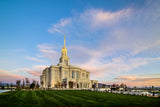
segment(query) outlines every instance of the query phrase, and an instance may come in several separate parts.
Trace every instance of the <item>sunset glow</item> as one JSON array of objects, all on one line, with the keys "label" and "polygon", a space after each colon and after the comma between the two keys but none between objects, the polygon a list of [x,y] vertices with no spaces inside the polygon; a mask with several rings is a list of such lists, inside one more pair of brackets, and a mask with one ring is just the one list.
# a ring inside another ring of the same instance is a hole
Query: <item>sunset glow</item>
[{"label": "sunset glow", "polygon": [[38,80],[39,82],[40,75],[45,67],[52,65],[57,65],[61,54],[61,50],[63,46],[63,36],[65,35],[66,40],[65,44],[68,50],[68,55],[70,59],[70,64],[80,67],[89,71],[91,76],[90,78],[96,80],[100,83],[113,84],[119,84],[124,83],[128,86],[149,87],[153,86],[160,87],[160,5],[160,0],[113,0],[112,2],[109,0],[96,0],[92,1],[88,0],[57,1],[29,0],[24,1],[18,0],[15,1],[11,0],[1,0],[0,3],[0,44],[0,81],[4,82],[15,83],[16,80],[20,79],[24,79],[27,77],[31,80]]}]

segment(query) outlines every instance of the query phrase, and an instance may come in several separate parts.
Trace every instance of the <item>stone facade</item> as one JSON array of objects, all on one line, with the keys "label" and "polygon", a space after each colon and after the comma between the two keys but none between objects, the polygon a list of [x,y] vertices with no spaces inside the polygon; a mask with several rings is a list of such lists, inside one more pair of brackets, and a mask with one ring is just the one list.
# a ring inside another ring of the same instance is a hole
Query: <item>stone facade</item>
[{"label": "stone facade", "polygon": [[96,80],[90,80],[90,72],[87,71],[83,69],[73,66],[69,64],[69,57],[67,55],[67,50],[65,44],[65,37],[64,40],[64,45],[62,49],[62,54],[59,60],[59,62],[56,66],[52,65],[51,66],[44,69],[41,76],[40,77],[41,87],[46,88],[89,88],[98,87],[98,81]]}]

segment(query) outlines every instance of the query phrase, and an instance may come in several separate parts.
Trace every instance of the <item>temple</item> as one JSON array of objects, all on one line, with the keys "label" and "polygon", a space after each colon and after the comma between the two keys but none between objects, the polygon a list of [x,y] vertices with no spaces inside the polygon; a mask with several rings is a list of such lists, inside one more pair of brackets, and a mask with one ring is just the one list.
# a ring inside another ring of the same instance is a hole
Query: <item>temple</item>
[{"label": "temple", "polygon": [[50,67],[46,67],[43,71],[41,77],[40,75],[40,79],[41,87],[44,88],[93,88],[98,87],[98,81],[96,80],[90,80],[90,72],[86,70],[82,69],[78,67],[73,66],[69,64],[69,57],[67,55],[67,50],[65,42],[65,35],[64,37],[64,45],[61,51],[61,57],[59,59],[59,63],[56,65],[51,65]]}]

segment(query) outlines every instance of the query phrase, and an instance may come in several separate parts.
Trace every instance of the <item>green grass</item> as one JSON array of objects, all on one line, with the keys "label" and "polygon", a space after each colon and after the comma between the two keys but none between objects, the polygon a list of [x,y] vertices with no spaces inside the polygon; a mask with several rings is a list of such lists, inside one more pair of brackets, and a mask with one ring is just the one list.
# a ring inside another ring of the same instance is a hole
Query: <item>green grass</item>
[{"label": "green grass", "polygon": [[9,106],[16,107],[64,107],[68,106],[70,107],[74,106],[81,107],[81,106],[86,107],[90,106],[93,107],[97,106],[100,107],[104,106],[113,107],[118,107],[116,106],[125,107],[160,107],[160,98],[154,98],[142,96],[125,95],[121,94],[108,93],[104,93],[88,91],[82,91],[64,90],[48,91],[50,90],[46,91],[17,91],[2,93],[0,95],[0,107],[11,107]]}]

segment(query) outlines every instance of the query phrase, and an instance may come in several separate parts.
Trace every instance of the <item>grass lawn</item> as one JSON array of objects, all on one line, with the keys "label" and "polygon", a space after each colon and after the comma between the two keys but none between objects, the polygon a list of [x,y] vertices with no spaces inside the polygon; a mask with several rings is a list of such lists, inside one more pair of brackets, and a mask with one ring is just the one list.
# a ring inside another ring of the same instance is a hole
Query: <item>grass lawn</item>
[{"label": "grass lawn", "polygon": [[107,106],[118,107],[116,106],[125,107],[143,107],[141,106],[150,107],[160,107],[160,98],[154,98],[142,96],[136,96],[119,94],[109,93],[104,93],[88,91],[84,91],[64,90],[59,90],[53,91],[47,90],[49,91],[17,91],[1,93],[0,96],[0,107],[10,107],[8,106],[17,107],[41,107],[51,107],[57,106],[61,107],[70,106],[92,106],[90,107],[99,106],[97,107]]}]

